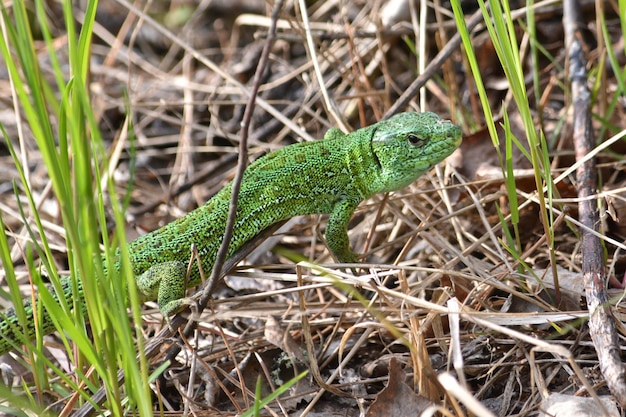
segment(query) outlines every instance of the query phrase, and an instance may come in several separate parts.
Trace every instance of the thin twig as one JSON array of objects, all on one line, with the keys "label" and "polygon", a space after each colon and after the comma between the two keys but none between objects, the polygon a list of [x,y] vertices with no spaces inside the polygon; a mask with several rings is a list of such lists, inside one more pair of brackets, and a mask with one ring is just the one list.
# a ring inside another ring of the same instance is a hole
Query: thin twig
[{"label": "thin twig", "polygon": [[[411,100],[416,96],[423,85],[432,78],[435,73],[458,47],[461,45],[461,37],[458,31],[444,47],[431,61],[422,74],[420,74],[393,105],[388,110],[383,118],[386,119],[404,109]],[[477,10],[467,23],[468,31],[472,31],[483,19],[481,12]]]},{"label": "thin twig", "polygon": [[[141,17],[147,25],[148,25],[161,35],[168,41],[178,46],[197,60],[201,64],[231,85],[239,89],[244,95],[248,95],[248,89],[234,76],[226,71],[188,43],[182,40],[164,26],[126,0],[114,0],[128,10],[129,12]],[[309,133],[283,114],[283,112],[259,96],[254,101],[273,117],[281,122],[299,136],[307,140],[315,140]]]},{"label": "thin twig", "polygon": [[[259,60],[253,81],[250,96],[244,114],[241,127],[241,136],[239,150],[239,159],[236,176],[233,181],[229,211],[223,239],[215,260],[211,274],[204,287],[198,303],[198,314],[202,313],[211,299],[215,287],[222,276],[223,268],[227,255],[235,224],[238,198],[242,180],[247,164],[247,145],[249,133],[249,127],[263,75],[267,66],[272,45],[275,39],[276,22],[283,3],[282,0],[277,2],[271,15],[272,23],[269,28],[267,40]],[[185,338],[190,336],[196,326],[196,320],[189,320],[182,333]],[[167,356],[167,360],[173,360],[180,350],[180,346],[174,346]]]},{"label": "thin twig", "polygon": [[234,228],[239,193],[243,176],[247,165],[247,145],[249,133],[249,128],[255,106],[257,96],[269,59],[270,52],[275,39],[276,25],[279,13],[282,8],[283,1],[281,0],[275,4],[271,17],[271,24],[268,30],[268,37],[260,58],[253,80],[251,93],[245,110],[241,126],[241,136],[239,150],[239,158],[236,176],[233,181],[229,213],[225,230],[224,238],[217,254],[212,273],[203,291],[203,294],[199,301],[200,312],[206,307],[222,271],[222,267],[227,255]]}]

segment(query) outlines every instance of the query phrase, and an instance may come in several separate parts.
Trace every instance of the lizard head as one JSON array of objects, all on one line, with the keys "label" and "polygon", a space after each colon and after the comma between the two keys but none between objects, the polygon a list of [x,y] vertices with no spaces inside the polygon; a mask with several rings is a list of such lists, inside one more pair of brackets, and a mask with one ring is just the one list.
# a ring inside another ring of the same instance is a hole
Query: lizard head
[{"label": "lizard head", "polygon": [[398,190],[407,186],[448,156],[460,145],[462,138],[462,133],[459,127],[433,113],[406,112],[398,114],[372,126],[370,141],[372,152],[379,166],[379,173],[376,180],[371,185],[373,193],[385,192]]}]

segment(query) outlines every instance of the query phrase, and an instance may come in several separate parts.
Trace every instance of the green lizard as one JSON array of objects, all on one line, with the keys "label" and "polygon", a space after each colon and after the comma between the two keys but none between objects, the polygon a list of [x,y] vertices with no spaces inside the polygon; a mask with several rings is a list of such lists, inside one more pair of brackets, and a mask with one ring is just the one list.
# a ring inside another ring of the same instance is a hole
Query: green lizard
[{"label": "green lizard", "polygon": [[[325,235],[328,246],[340,262],[357,262],[357,256],[351,251],[347,234],[348,223],[357,205],[374,194],[398,190],[406,186],[451,154],[461,143],[461,131],[457,126],[433,113],[406,112],[348,134],[334,128],[325,133],[324,140],[293,144],[260,158],[248,167],[243,177],[234,231],[228,254],[230,256],[265,229],[278,222],[298,215],[329,214]],[[130,259],[142,300],[156,300],[163,315],[167,317],[181,310],[187,303],[186,290],[199,284],[201,280],[198,265],[194,266],[186,277],[192,244],[196,247],[204,271],[210,271],[222,239],[228,213],[232,184],[228,184],[206,203],[183,217],[137,239],[128,245]],[[34,339],[35,331],[30,300],[24,302],[30,322],[27,329],[22,329],[12,308],[0,315],[0,355],[18,346],[27,338]],[[72,304],[72,298],[82,296],[82,288],[78,287],[79,294],[73,294],[70,278],[63,278],[64,295],[68,303]],[[46,334],[55,330],[44,309],[42,333]]]}]

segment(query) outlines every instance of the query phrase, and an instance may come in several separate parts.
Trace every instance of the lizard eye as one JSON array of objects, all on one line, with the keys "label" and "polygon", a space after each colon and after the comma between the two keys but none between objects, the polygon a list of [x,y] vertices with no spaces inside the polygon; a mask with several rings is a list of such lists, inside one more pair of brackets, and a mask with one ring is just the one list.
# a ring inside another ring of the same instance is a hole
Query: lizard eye
[{"label": "lizard eye", "polygon": [[409,134],[407,137],[408,141],[415,147],[422,147],[426,142],[426,140],[417,136],[413,134]]}]

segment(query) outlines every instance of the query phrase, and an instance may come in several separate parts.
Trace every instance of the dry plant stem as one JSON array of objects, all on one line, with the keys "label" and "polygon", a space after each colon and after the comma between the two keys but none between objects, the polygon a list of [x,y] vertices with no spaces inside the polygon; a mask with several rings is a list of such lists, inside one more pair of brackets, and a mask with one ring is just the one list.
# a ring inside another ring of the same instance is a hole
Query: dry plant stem
[{"label": "dry plant stem", "polygon": [[[458,47],[461,43],[461,37],[458,31],[446,45],[431,61],[422,74],[419,75],[394,104],[390,108],[385,114],[383,120],[397,113],[402,109],[414,98],[425,83],[432,78],[435,73]],[[467,27],[470,32],[482,21],[482,15],[479,9],[472,16],[467,23]]]},{"label": "dry plant stem", "polygon": [[469,390],[464,385],[459,383],[448,371],[436,377],[441,386],[446,387],[446,392],[451,396],[462,403],[472,412],[476,415],[487,417],[495,417],[495,415],[475,398]]},{"label": "dry plant stem", "polygon": [[[330,392],[341,397],[346,396],[346,394],[339,389],[331,385],[324,380],[321,374],[317,358],[313,356],[309,358],[309,369],[311,375],[320,387],[317,394],[314,398],[308,405],[302,415],[306,415],[313,407],[325,392]],[[301,313],[302,333],[304,335],[307,351],[310,352],[315,352],[316,350],[311,336],[313,333],[310,327],[307,315]],[[307,311],[306,304],[306,300],[304,295],[304,291],[298,291],[298,296],[300,309],[303,313]],[[298,279],[298,288],[304,288],[305,286],[302,277],[302,266],[298,265],[296,267],[296,271]]]},{"label": "dry plant stem", "polygon": [[499,325],[488,320],[479,318],[477,314],[466,308],[462,308],[460,314],[465,320],[495,331],[530,345],[534,346],[530,351],[532,361],[536,352],[548,352],[562,358],[566,359],[575,375],[583,386],[587,389],[588,394],[593,398],[602,415],[609,415],[607,410],[603,405],[593,387],[577,363],[572,352],[563,346],[545,341],[528,335],[508,327]]},{"label": "dry plant stem", "polygon": [[[249,89],[239,81],[234,76],[223,69],[200,52],[192,47],[189,43],[185,42],[168,30],[154,19],[147,15],[132,4],[127,0],[114,0],[130,12],[139,16],[146,24],[166,39],[179,47],[197,60],[209,70],[213,72],[227,83],[240,90],[244,96],[249,97]],[[256,103],[273,117],[288,128],[305,140],[312,141],[316,139],[285,115],[283,111],[279,110],[267,101],[257,96]]]},{"label": "dry plant stem", "polygon": [[318,86],[323,97],[327,111],[332,115],[337,125],[341,128],[343,132],[348,132],[349,130],[340,116],[339,110],[337,109],[333,100],[331,100],[325,85],[324,78],[317,57],[315,45],[311,32],[311,28],[308,17],[306,4],[304,0],[298,0],[299,8],[305,30],[306,40],[306,44],[309,54],[318,82]]},{"label": "dry plant stem", "polygon": [[597,353],[601,371],[611,392],[623,408],[626,406],[626,381],[624,367],[620,359],[619,341],[611,308],[606,291],[607,276],[601,240],[590,232],[596,231],[600,223],[598,207],[595,199],[587,198],[596,194],[597,180],[595,159],[587,156],[595,145],[591,125],[590,94],[586,86],[587,74],[583,57],[583,50],[580,41],[581,36],[577,29],[579,15],[578,2],[564,2],[564,22],[566,47],[569,52],[569,72],[573,103],[573,138],[577,161],[588,159],[576,170],[578,196],[581,200],[578,205],[580,221],[583,226],[581,230],[582,247],[582,268],[589,315],[589,330]]}]

